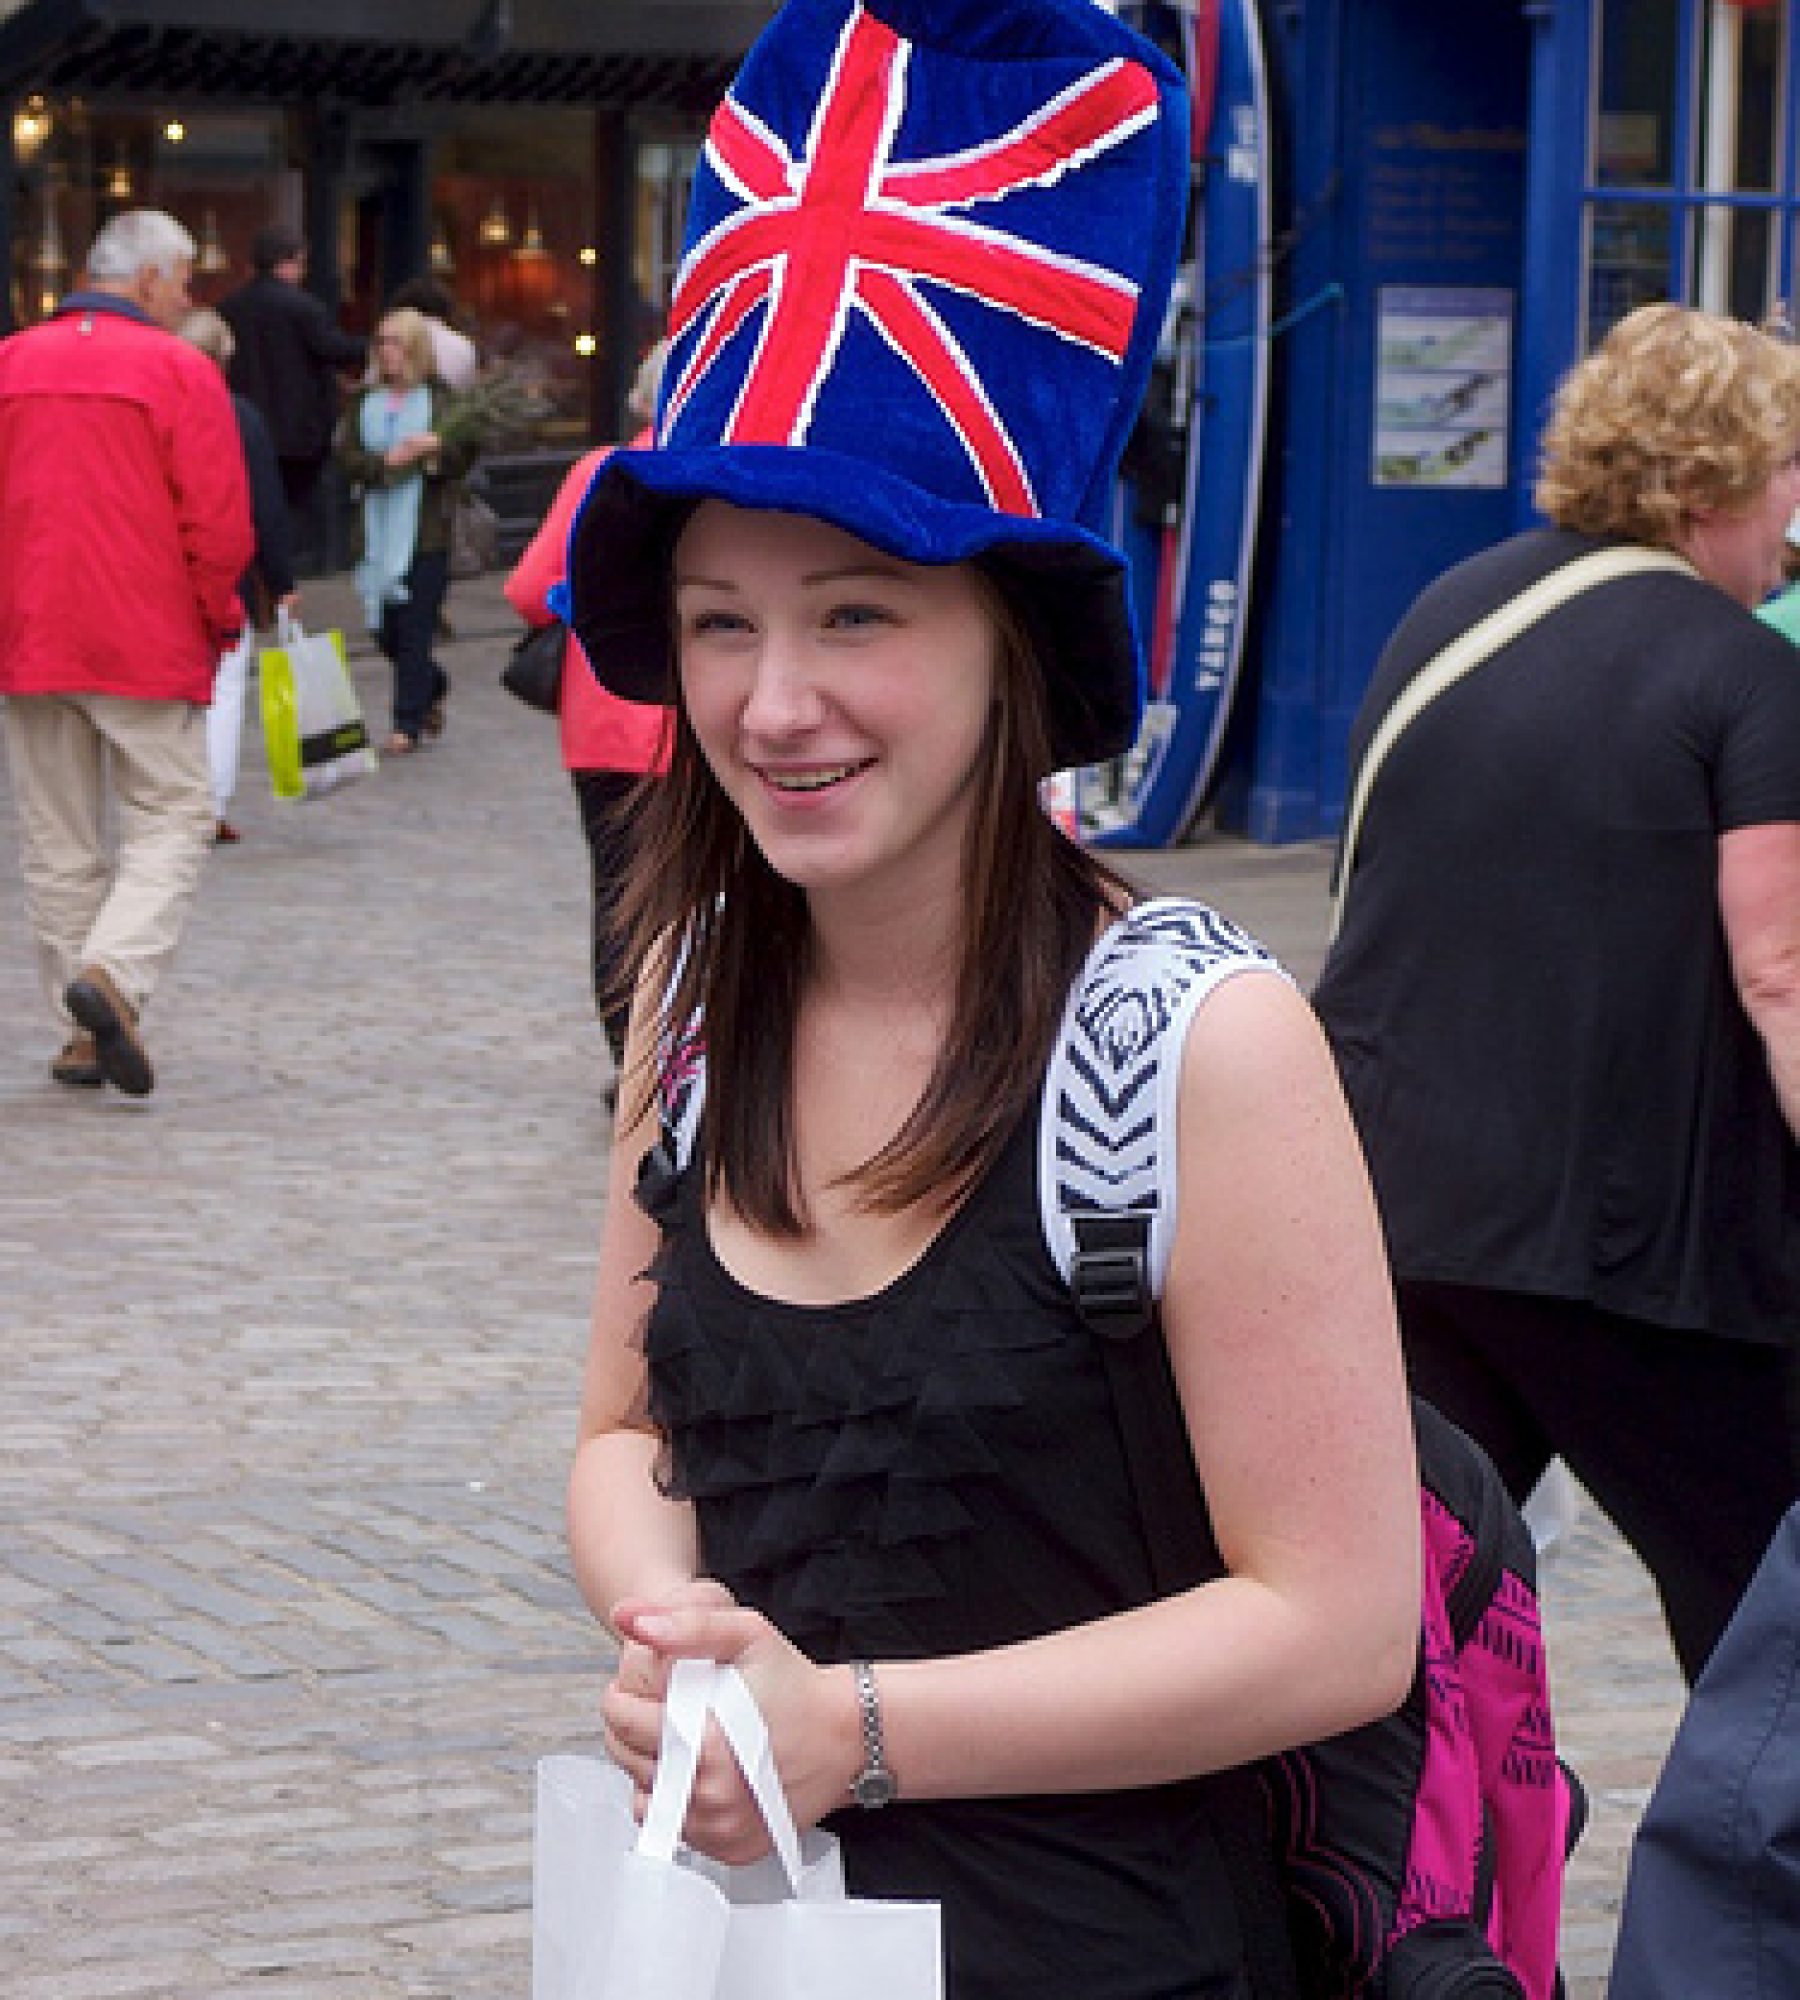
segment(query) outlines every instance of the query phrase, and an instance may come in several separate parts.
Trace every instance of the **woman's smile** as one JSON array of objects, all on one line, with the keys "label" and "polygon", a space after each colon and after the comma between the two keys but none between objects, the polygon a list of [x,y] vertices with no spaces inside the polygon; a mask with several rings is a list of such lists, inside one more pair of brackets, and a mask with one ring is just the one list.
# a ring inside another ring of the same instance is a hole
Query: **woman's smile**
[{"label": "woman's smile", "polygon": [[804,796],[832,790],[871,767],[875,759],[867,758],[854,761],[814,767],[778,769],[766,766],[753,766],[766,784],[776,791],[785,795]]}]

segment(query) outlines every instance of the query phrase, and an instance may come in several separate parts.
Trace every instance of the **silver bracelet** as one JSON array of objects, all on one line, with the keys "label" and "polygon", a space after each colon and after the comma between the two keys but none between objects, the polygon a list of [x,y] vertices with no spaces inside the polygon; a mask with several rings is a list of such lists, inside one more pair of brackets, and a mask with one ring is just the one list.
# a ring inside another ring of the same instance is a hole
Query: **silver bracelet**
[{"label": "silver bracelet", "polygon": [[898,1795],[897,1779],[886,1761],[879,1694],[872,1665],[860,1660],[851,1663],[860,1712],[864,1752],[864,1766],[850,1786],[852,1799],[867,1810],[890,1804]]}]

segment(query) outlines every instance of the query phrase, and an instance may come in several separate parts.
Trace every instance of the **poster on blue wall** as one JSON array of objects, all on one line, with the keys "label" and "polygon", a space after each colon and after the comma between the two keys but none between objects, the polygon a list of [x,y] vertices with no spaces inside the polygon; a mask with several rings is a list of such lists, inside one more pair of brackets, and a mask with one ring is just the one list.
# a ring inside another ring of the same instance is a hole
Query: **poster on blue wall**
[{"label": "poster on blue wall", "polygon": [[1372,480],[1379,487],[1504,488],[1508,477],[1508,431],[1515,295],[1510,288],[1409,285],[1378,287]]}]

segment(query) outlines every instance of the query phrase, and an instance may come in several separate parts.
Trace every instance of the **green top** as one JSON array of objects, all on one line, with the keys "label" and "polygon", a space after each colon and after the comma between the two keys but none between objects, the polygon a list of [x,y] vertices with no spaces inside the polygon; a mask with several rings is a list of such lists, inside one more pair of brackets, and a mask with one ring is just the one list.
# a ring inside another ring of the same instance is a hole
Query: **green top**
[{"label": "green top", "polygon": [[1756,615],[1793,643],[1800,646],[1800,582],[1788,586],[1758,607]]}]

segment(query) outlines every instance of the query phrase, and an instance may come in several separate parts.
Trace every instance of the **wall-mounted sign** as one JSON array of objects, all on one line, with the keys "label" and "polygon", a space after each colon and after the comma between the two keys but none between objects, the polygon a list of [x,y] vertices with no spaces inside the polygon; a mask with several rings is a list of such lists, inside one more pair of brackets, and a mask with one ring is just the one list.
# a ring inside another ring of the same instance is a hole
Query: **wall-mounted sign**
[{"label": "wall-mounted sign", "polygon": [[1378,291],[1376,384],[1372,476],[1375,486],[1495,489],[1507,485],[1507,451],[1515,294],[1509,287],[1382,286]]}]

